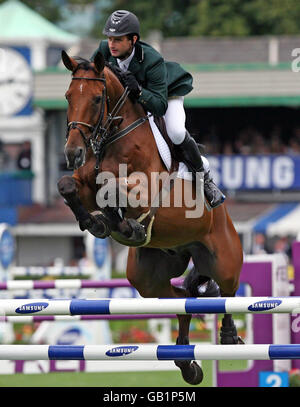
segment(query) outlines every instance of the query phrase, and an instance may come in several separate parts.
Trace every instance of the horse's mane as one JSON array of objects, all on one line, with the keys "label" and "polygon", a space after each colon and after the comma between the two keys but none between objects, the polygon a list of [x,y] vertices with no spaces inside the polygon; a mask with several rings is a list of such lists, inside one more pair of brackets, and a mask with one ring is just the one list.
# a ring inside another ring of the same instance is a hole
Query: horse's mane
[{"label": "horse's mane", "polygon": [[74,71],[73,72],[73,76],[79,69],[90,70],[91,70],[95,72],[96,73],[95,69],[91,66],[91,61],[88,60],[81,57],[75,56],[76,57],[72,57],[78,62],[78,65]]},{"label": "horse's mane", "polygon": [[[73,75],[75,74],[77,70],[81,69],[88,70],[92,70],[96,73],[95,69],[91,66],[91,61],[81,57],[75,56],[74,58],[78,63],[78,65],[73,73]],[[124,87],[124,85],[122,75],[123,71],[117,66],[113,65],[107,61],[105,61],[105,67],[106,67],[116,75],[118,79]]]},{"label": "horse's mane", "polygon": [[110,63],[106,61],[105,62],[105,66],[108,68],[116,75],[120,82],[124,85],[123,80],[123,71],[117,66]]}]

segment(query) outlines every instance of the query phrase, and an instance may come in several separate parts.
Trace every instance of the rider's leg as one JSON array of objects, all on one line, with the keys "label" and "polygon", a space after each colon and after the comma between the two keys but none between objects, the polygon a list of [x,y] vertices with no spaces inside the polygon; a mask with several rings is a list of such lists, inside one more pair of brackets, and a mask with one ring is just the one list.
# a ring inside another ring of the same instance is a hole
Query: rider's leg
[{"label": "rider's leg", "polygon": [[165,120],[167,132],[172,141],[179,152],[182,159],[195,176],[197,172],[204,172],[204,192],[210,206],[214,208],[222,204],[225,199],[224,195],[214,183],[210,174],[208,160],[201,156],[197,143],[189,134],[185,127],[185,122],[186,118],[183,103],[185,98],[181,97],[177,97],[168,99],[168,108],[165,115]]}]

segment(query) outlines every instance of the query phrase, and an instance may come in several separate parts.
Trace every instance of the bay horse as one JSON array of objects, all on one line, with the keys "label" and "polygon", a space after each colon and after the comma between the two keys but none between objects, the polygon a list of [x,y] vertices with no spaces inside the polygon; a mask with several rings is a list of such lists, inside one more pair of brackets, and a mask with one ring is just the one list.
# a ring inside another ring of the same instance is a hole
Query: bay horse
[{"label": "bay horse", "polygon": [[[104,238],[108,236],[129,247],[126,275],[128,280],[138,291],[142,297],[155,298],[159,297],[170,298],[212,296],[233,297],[239,287],[239,278],[243,260],[243,253],[240,240],[224,204],[212,210],[204,205],[200,216],[190,218],[186,216],[188,208],[185,204],[175,205],[176,195],[183,192],[178,187],[180,181],[177,177],[167,192],[171,205],[161,205],[161,195],[164,185],[161,181],[154,195],[158,203],[154,209],[148,199],[148,205],[122,206],[118,200],[115,205],[99,207],[97,195],[104,187],[106,199],[112,196],[120,187],[122,181],[126,197],[136,185],[128,182],[130,175],[137,172],[144,174],[149,181],[152,173],[166,173],[166,167],[160,156],[149,122],[149,118],[141,104],[131,100],[117,73],[105,63],[103,55],[99,52],[95,55],[93,62],[68,56],[66,52],[62,50],[62,60],[67,69],[72,72],[71,82],[66,94],[68,103],[67,118],[67,136],[65,148],[65,154],[69,169],[74,169],[73,176],[63,176],[58,183],[58,190],[74,214],[82,230],[87,230],[97,237]],[[175,365],[180,368],[184,380],[193,385],[201,383],[203,376],[202,368],[194,361],[175,361]],[[225,314],[222,320],[221,335],[221,344],[237,344],[243,341],[238,337],[232,314]],[[179,327],[176,344],[188,344],[191,315],[177,315]],[[187,276],[182,287],[176,287],[171,284],[170,279],[184,275],[191,257],[195,266]],[[99,175],[107,172],[112,173],[118,183],[98,181]],[[194,197],[196,193],[195,182],[186,180],[184,188],[190,188]],[[128,172],[127,176],[121,176],[119,172],[119,164],[125,164]],[[149,191],[146,186],[144,192]]]}]

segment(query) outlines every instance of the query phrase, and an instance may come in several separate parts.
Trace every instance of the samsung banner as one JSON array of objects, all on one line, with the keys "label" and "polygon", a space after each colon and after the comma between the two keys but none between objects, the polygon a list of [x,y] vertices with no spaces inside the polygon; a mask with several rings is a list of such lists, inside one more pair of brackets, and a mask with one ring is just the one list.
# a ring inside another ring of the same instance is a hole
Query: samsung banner
[{"label": "samsung banner", "polygon": [[283,155],[273,155],[241,156],[237,155],[231,156],[220,156],[208,156],[211,170],[214,180],[222,189],[229,190],[300,190],[300,155],[291,156]]}]

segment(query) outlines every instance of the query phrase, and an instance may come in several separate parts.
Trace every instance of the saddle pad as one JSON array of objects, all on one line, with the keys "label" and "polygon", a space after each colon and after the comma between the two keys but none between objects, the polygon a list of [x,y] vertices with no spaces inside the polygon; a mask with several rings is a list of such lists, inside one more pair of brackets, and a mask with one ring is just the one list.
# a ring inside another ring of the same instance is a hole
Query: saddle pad
[{"label": "saddle pad", "polygon": [[[170,150],[165,140],[161,134],[159,130],[154,121],[153,116],[149,116],[149,121],[156,143],[160,156],[165,165],[168,171],[171,167],[171,155]],[[180,162],[179,165],[177,177],[183,179],[191,181],[193,180],[192,174],[188,169],[186,165],[182,162]]]}]

